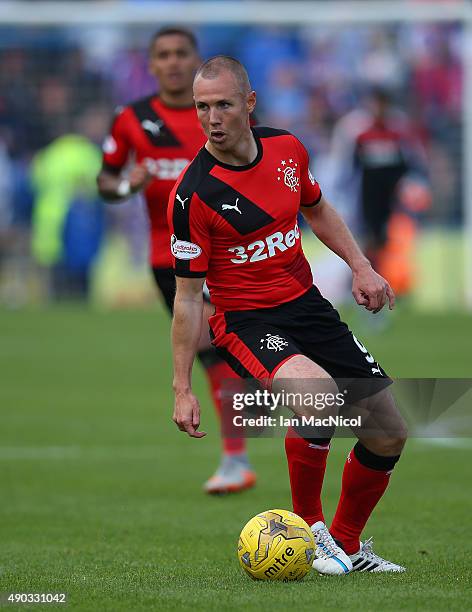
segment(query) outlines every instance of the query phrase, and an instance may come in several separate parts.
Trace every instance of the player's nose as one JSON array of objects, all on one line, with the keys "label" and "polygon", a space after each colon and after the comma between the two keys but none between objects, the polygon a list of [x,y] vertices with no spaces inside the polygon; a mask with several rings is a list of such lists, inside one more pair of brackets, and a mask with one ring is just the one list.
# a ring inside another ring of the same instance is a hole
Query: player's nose
[{"label": "player's nose", "polygon": [[210,108],[210,112],[209,121],[212,126],[220,125],[221,123],[221,116],[218,110],[214,108]]}]

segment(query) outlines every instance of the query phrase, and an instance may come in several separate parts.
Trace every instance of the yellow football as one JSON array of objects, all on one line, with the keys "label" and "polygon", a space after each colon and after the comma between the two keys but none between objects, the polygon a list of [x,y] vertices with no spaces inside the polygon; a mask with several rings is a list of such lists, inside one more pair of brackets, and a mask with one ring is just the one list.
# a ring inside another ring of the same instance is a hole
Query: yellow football
[{"label": "yellow football", "polygon": [[287,510],[275,509],[260,513],[252,518],[244,527],[241,532],[238,543],[238,556],[241,567],[255,580],[281,580],[285,581],[300,580],[311,570],[315,552],[315,544],[313,535],[307,523],[297,515]]}]

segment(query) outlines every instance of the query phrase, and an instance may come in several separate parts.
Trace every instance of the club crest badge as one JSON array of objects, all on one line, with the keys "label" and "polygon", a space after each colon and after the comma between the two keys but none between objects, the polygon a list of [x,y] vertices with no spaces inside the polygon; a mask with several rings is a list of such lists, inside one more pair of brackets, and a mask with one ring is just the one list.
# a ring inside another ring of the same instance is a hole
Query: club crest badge
[{"label": "club crest badge", "polygon": [[260,349],[264,349],[271,350],[277,352],[282,351],[287,345],[288,347],[288,342],[282,337],[278,335],[267,333],[264,337],[260,339],[260,345],[261,343]]},{"label": "club crest badge", "polygon": [[298,192],[298,189],[300,181],[297,175],[297,170],[298,164],[294,162],[294,161],[291,157],[288,161],[284,160],[280,161],[280,165],[277,169],[279,176],[277,177],[278,181],[283,180],[284,184],[289,188],[291,192]]}]

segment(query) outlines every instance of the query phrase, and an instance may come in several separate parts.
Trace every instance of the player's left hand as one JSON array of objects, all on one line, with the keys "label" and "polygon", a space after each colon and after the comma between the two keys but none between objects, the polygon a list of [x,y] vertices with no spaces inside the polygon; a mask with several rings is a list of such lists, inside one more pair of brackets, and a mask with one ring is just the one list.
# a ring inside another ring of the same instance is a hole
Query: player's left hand
[{"label": "player's left hand", "polygon": [[388,282],[380,275],[376,273],[370,265],[367,265],[353,272],[353,278],[352,293],[357,303],[363,306],[369,311],[376,313],[380,311],[388,301],[389,309],[392,310],[395,304],[395,296],[393,291]]},{"label": "player's left hand", "polygon": [[145,164],[135,164],[132,168],[129,174],[129,180],[132,193],[136,193],[142,189],[146,188],[150,182],[154,178]]}]

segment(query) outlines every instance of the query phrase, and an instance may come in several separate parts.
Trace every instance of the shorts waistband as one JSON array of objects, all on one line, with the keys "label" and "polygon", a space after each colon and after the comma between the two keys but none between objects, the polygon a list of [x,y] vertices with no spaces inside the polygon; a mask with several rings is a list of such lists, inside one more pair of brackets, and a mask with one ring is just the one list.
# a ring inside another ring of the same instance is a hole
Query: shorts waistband
[{"label": "shorts waistband", "polygon": [[317,295],[322,296],[315,285],[312,286],[295,299],[284,302],[275,306],[254,309],[242,310],[226,310],[216,306],[215,314],[232,314],[245,315],[243,314],[251,315],[251,314],[264,312],[271,313],[283,312],[286,308],[290,308],[304,300],[309,294],[314,292]]}]

